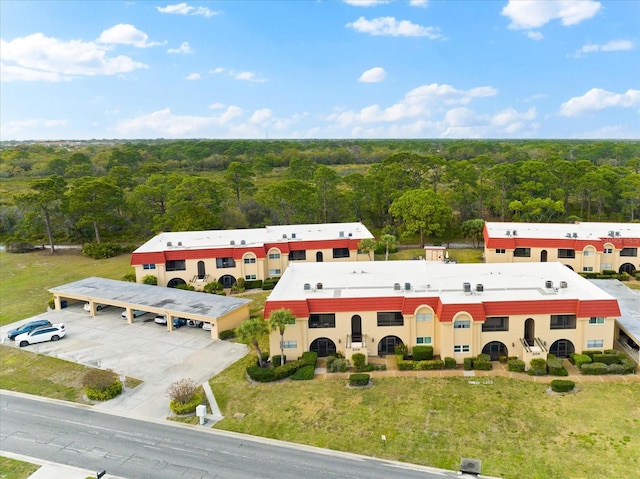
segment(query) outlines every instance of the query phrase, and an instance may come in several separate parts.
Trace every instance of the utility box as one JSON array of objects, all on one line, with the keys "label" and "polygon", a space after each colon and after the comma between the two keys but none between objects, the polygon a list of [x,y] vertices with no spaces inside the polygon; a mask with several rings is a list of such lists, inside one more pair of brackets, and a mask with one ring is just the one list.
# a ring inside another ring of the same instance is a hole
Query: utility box
[{"label": "utility box", "polygon": [[200,420],[200,425],[204,425],[204,420],[206,413],[206,405],[201,404],[201,405],[196,406],[196,414],[199,418]]}]

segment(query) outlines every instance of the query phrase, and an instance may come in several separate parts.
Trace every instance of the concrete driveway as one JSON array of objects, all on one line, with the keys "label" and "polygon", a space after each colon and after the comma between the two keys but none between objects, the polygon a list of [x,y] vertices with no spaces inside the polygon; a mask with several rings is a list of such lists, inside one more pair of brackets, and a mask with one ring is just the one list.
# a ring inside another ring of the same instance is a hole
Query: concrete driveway
[{"label": "concrete driveway", "polygon": [[54,323],[64,322],[68,335],[59,341],[27,346],[26,350],[56,357],[90,366],[113,370],[118,374],[140,379],[145,382],[134,389],[126,389],[121,396],[107,402],[96,404],[95,408],[133,416],[162,419],[170,415],[169,399],[165,392],[170,384],[180,379],[189,378],[200,384],[217,374],[247,354],[248,350],[245,345],[226,341],[212,340],[208,331],[184,326],[170,333],[165,327],[153,323],[154,315],[149,314],[136,318],[134,324],[129,324],[120,317],[122,309],[110,307],[98,312],[93,318],[84,310],[81,302],[58,311],[52,311],[0,328],[0,336],[6,341],[6,334],[8,330],[30,320],[45,318]]}]

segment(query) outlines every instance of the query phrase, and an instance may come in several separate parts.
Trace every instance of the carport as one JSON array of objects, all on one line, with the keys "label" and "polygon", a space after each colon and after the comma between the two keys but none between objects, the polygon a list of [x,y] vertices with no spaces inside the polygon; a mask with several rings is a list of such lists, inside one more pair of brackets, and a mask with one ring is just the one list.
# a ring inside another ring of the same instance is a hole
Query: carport
[{"label": "carport", "polygon": [[95,277],[88,278],[49,289],[54,297],[55,309],[60,310],[70,302],[89,302],[91,316],[96,316],[96,304],[102,304],[122,308],[126,311],[127,320],[129,324],[133,323],[133,310],[141,310],[149,313],[166,315],[167,321],[167,330],[173,331],[173,319],[177,317],[211,323],[211,338],[219,340],[219,332],[236,328],[244,320],[249,318],[249,308],[250,300],[206,293],[127,282]]}]

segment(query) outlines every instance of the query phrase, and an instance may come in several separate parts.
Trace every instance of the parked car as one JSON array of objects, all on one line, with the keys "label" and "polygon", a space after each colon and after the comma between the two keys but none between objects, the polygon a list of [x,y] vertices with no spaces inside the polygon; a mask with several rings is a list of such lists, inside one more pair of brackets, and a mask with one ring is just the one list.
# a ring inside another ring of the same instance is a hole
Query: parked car
[{"label": "parked car", "polygon": [[[186,319],[177,317],[173,319],[173,327],[175,328],[179,328],[184,325],[188,324]],[[155,324],[166,325],[167,323],[167,319],[165,315],[157,315],[154,320]]]},{"label": "parked car", "polygon": [[[145,311],[137,310],[133,309],[132,312],[133,318],[136,318],[145,314],[147,314],[147,312]],[[127,317],[126,310],[122,312],[121,317],[123,319],[127,319]]]},{"label": "parked car", "polygon": [[208,322],[204,322],[202,326],[202,329],[207,331],[211,331],[212,327],[212,323]]},{"label": "parked car", "polygon": [[39,327],[44,326],[50,326],[51,322],[48,320],[45,319],[41,320],[36,320],[28,322],[22,325],[17,328],[13,329],[8,332],[7,336],[9,340],[14,340],[17,336],[22,334],[27,333]]},{"label": "parked car", "polygon": [[66,334],[66,330],[64,324],[60,323],[59,324],[47,325],[36,328],[27,333],[23,333],[15,337],[15,342],[18,346],[23,347],[33,344],[49,341],[56,341],[65,336]]},{"label": "parked car", "polygon": [[[100,304],[96,304],[96,311],[100,311],[108,307],[108,305]],[[84,310],[88,312],[90,312],[91,311],[90,304],[88,302],[84,304]]]},{"label": "parked car", "polygon": [[200,321],[190,319],[188,320],[187,321],[187,325],[190,327],[196,328],[200,328],[203,327],[203,323],[204,322]]}]

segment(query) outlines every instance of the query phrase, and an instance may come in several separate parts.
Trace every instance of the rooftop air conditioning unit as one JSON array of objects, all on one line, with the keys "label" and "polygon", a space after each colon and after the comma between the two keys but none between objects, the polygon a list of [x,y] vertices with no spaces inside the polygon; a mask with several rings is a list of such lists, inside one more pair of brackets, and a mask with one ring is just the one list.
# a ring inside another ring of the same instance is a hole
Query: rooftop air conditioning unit
[{"label": "rooftop air conditioning unit", "polygon": [[170,241],[169,240],[166,244],[167,247],[171,247],[172,246],[172,242]]},{"label": "rooftop air conditioning unit", "polygon": [[350,237],[352,237],[353,236],[351,232],[349,232],[348,235]]},{"label": "rooftop air conditioning unit", "polygon": [[608,236],[613,237],[614,237],[615,233],[612,229],[611,231],[608,232]]},{"label": "rooftop air conditioning unit", "polygon": [[240,243],[241,245],[245,245],[246,243],[246,241],[245,240],[241,240]]},{"label": "rooftop air conditioning unit", "polygon": [[306,291],[310,291],[311,287],[310,283],[304,283],[304,290]]},{"label": "rooftop air conditioning unit", "polygon": [[230,240],[230,245],[235,245],[235,240]]},{"label": "rooftop air conditioning unit", "polygon": [[517,236],[517,230],[513,230],[512,234],[514,235],[512,236]]},{"label": "rooftop air conditioning unit", "polygon": [[511,236],[511,231],[509,230],[506,231],[506,236]]},{"label": "rooftop air conditioning unit", "polygon": [[394,291],[400,291],[401,287],[400,289],[400,283],[394,283]]},{"label": "rooftop air conditioning unit", "polygon": [[477,284],[476,287],[476,291],[478,292],[482,292],[484,291],[484,287],[483,284]]},{"label": "rooftop air conditioning unit", "polygon": [[481,474],[481,467],[482,461],[475,459],[461,458],[460,468],[460,472],[467,474],[477,475]]},{"label": "rooftop air conditioning unit", "polygon": [[560,288],[565,289],[569,286],[568,285],[567,281],[560,281]]},{"label": "rooftop air conditioning unit", "polygon": [[621,236],[621,232],[620,231],[616,231],[615,234],[615,236],[619,237]]},{"label": "rooftop air conditioning unit", "polygon": [[177,246],[182,246],[182,242],[180,240],[177,244]]},{"label": "rooftop air conditioning unit", "polygon": [[295,239],[296,237],[296,233],[292,233],[291,236],[292,239]]},{"label": "rooftop air conditioning unit", "polygon": [[339,237],[342,237],[340,238],[344,237],[344,231],[339,231]]},{"label": "rooftop air conditioning unit", "polygon": [[577,238],[578,236],[579,235],[575,232],[573,233],[572,234],[573,238]]},{"label": "rooftop air conditioning unit", "polygon": [[282,238],[285,239],[287,239],[287,234],[285,233],[286,234],[282,234]]},{"label": "rooftop air conditioning unit", "polygon": [[566,233],[566,237],[569,238],[573,237],[572,236],[572,234],[570,233]]},{"label": "rooftop air conditioning unit", "polygon": [[319,290],[323,289],[323,284],[320,282],[319,281],[316,285],[316,289]]},{"label": "rooftop air conditioning unit", "polygon": [[405,291],[410,291],[411,289],[411,283],[407,282],[406,283],[405,281],[404,286]]},{"label": "rooftop air conditioning unit", "polygon": [[549,289],[553,288],[553,281],[548,280],[546,281],[545,282],[545,288]]},{"label": "rooftop air conditioning unit", "polygon": [[463,292],[466,293],[471,293],[471,283],[467,282],[464,282],[463,285]]}]

